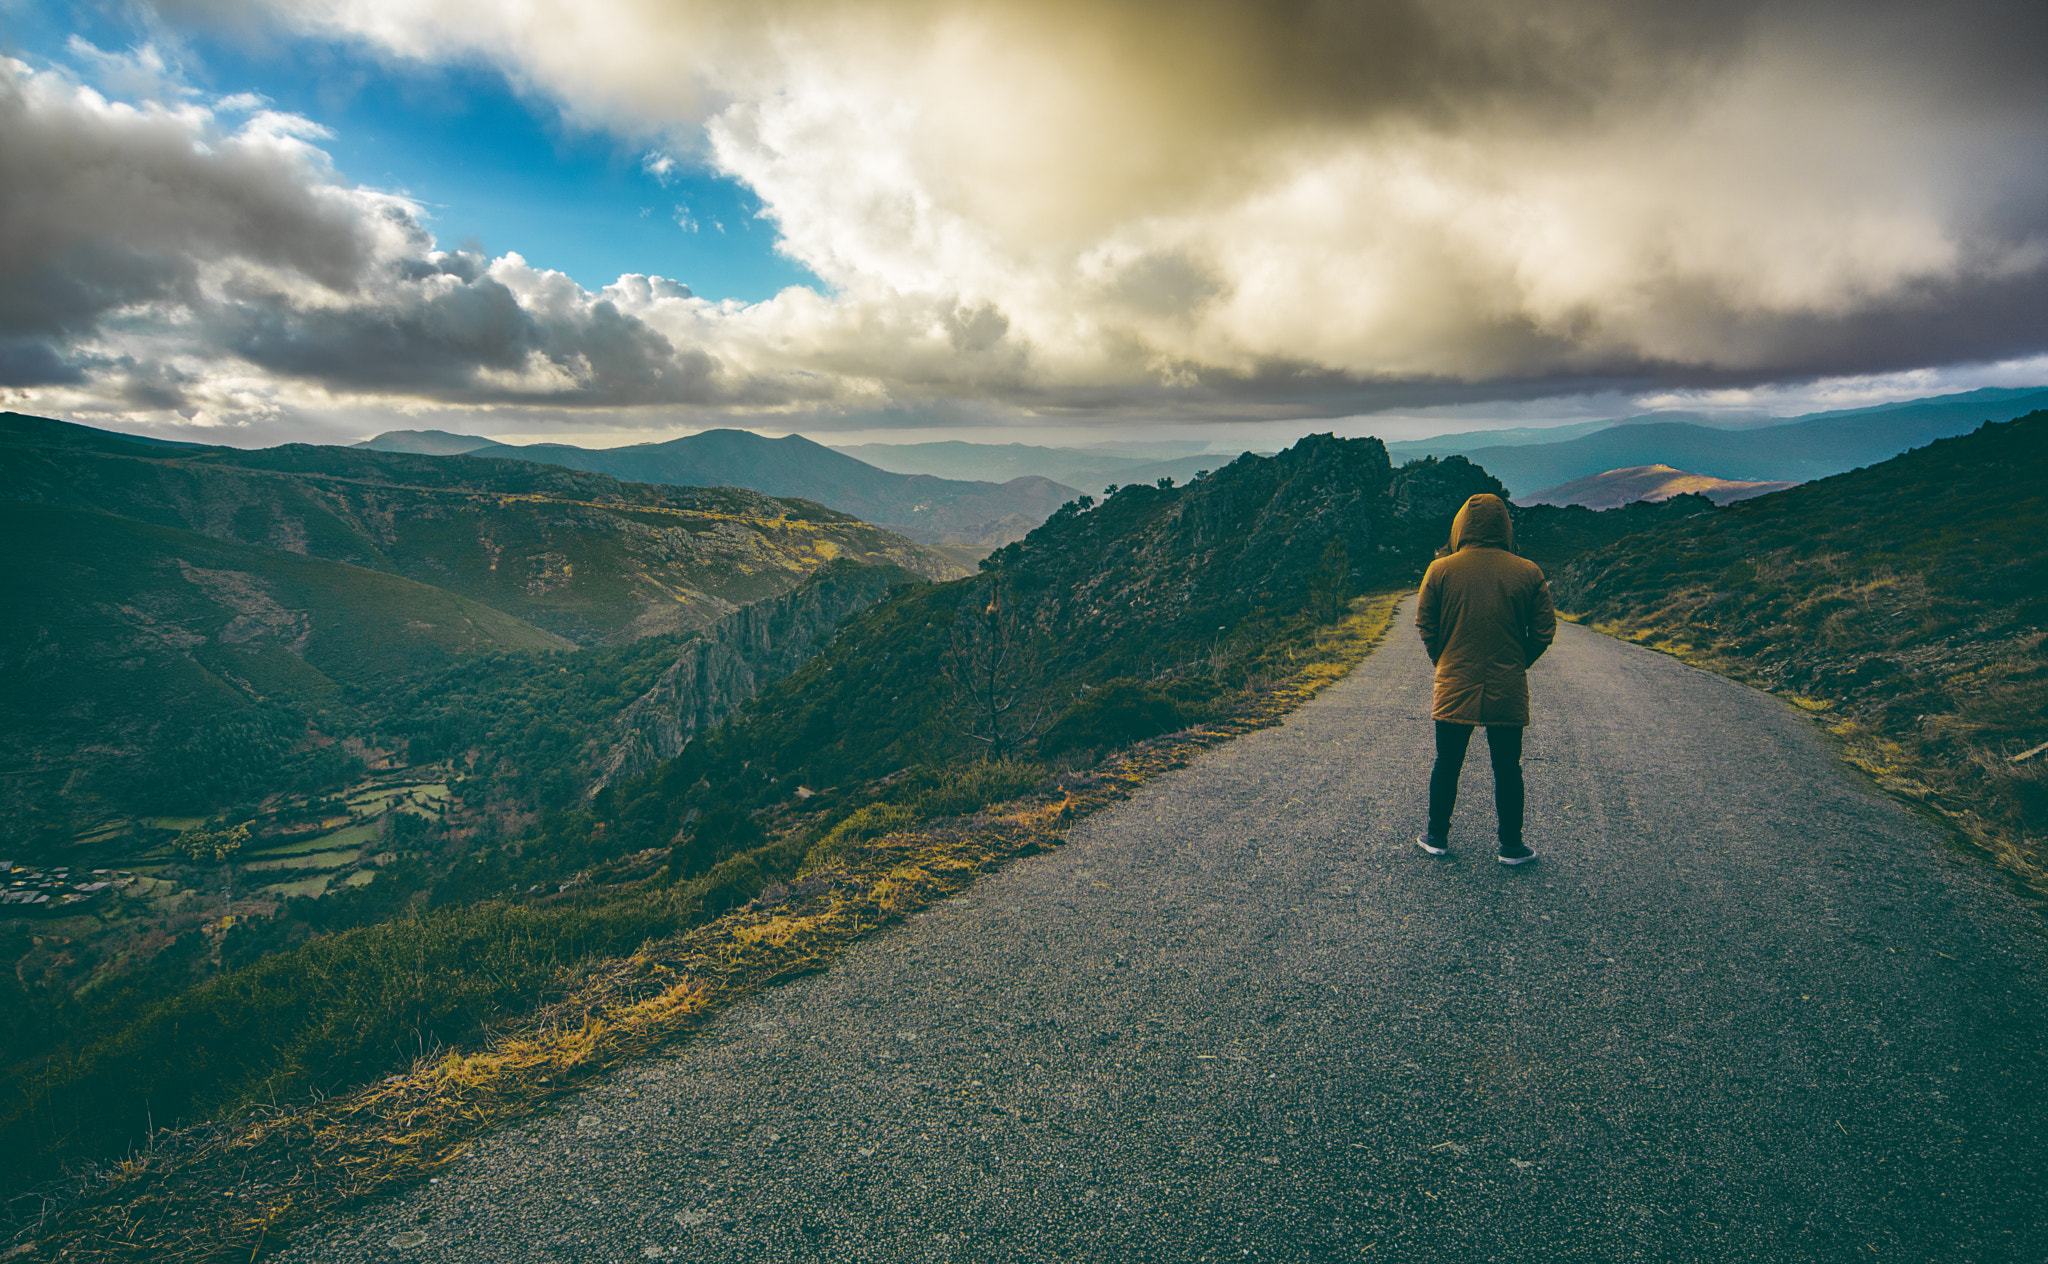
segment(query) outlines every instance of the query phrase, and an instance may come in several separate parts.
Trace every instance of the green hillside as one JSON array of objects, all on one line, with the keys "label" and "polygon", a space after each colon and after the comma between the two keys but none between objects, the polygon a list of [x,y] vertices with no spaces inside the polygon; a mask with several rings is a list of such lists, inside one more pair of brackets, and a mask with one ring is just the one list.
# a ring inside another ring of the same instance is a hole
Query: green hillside
[{"label": "green hillside", "polygon": [[369,686],[485,653],[571,648],[565,640],[490,607],[399,576],[85,511],[0,500],[0,529],[10,546],[0,557],[0,583],[10,595],[0,615],[0,757],[11,775],[4,781],[10,838],[35,831],[23,821],[48,812],[59,791],[78,804],[111,800],[173,813],[235,796],[240,778],[258,776],[244,761],[289,761],[305,727],[295,708],[330,699],[343,684]]},{"label": "green hillside", "polygon": [[[855,619],[825,651],[661,769],[599,798],[611,836],[652,846],[674,837],[694,812],[792,810],[829,815],[847,790],[905,770],[975,759],[1074,758],[1197,721],[1216,698],[1282,675],[1291,656],[1356,593],[1412,582],[1441,540],[1453,511],[1472,492],[1499,490],[1498,482],[1461,460],[1419,463],[1394,472],[1379,441],[1312,436],[1272,458],[1245,457],[1188,486],[1130,485],[1098,504],[1087,496],[1065,506],[1030,536],[989,556],[977,578],[901,592]],[[684,870],[712,864],[751,835],[698,831]]]},{"label": "green hillside", "polygon": [[260,450],[146,448],[89,428],[11,414],[0,418],[0,498],[93,510],[245,544],[345,562],[434,585],[495,607],[582,645],[618,643],[649,635],[704,627],[740,606],[788,591],[837,557],[895,566],[937,579],[962,573],[957,563],[898,536],[814,503],[728,487],[694,488],[624,484],[604,475],[514,461],[388,453],[300,444]]},{"label": "green hillside", "polygon": [[2048,411],[1921,447],[1878,465],[1672,521],[1580,557],[1552,577],[1558,603],[1605,628],[1793,697],[1825,719],[1858,761],[1888,789],[1936,808],[2013,873],[2048,897],[2043,848],[2048,832],[2048,692]]},{"label": "green hillside", "polygon": [[[1379,442],[1314,437],[1272,458],[1245,457],[1190,485],[1138,484],[1066,504],[1032,535],[993,554],[978,575],[942,584],[842,559],[789,593],[736,614],[702,636],[678,632],[581,652],[458,653],[367,684],[345,679],[313,707],[321,732],[348,735],[380,768],[354,784],[280,788],[254,813],[244,854],[122,863],[149,872],[106,911],[11,929],[16,995],[0,985],[2,1171],[19,1182],[45,1178],[57,1162],[121,1153],[155,1117],[212,1118],[247,1104],[339,1090],[403,1067],[423,1043],[460,1043],[572,985],[588,961],[711,919],[808,867],[833,866],[876,836],[1056,786],[1089,784],[1106,755],[1156,734],[1269,709],[1277,685],[1308,664],[1327,670],[1353,595],[1412,584],[1466,496],[1501,485],[1461,458],[1391,467]],[[1664,504],[1610,514],[1545,509],[1517,516],[1557,556],[1689,508]],[[333,462],[335,450],[279,450],[292,461]],[[1356,602],[1383,621],[1391,602]]]}]

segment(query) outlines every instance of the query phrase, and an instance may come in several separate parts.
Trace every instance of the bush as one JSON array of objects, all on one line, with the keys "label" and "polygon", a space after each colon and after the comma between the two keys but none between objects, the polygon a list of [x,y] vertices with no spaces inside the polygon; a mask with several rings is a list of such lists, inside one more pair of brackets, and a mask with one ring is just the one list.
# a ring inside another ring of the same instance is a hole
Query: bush
[{"label": "bush", "polygon": [[44,1177],[64,1158],[118,1153],[157,1126],[220,1116],[254,1100],[290,1099],[311,1090],[333,1092],[385,1072],[440,1044],[454,1043],[538,1000],[563,969],[585,958],[621,955],[681,924],[676,903],[651,893],[631,892],[605,899],[540,907],[486,903],[329,935],[274,954],[147,1007],[135,1019],[8,1085],[8,1106],[0,1112],[0,1183],[16,1189]]},{"label": "bush", "polygon": [[1119,748],[1147,738],[1188,727],[1194,719],[1179,701],[1129,678],[1116,679],[1086,693],[1039,739],[1038,752],[1047,757],[1071,750]]},{"label": "bush", "polygon": [[811,849],[804,862],[806,868],[816,868],[835,860],[856,844],[908,828],[920,819],[920,814],[908,806],[887,802],[871,804],[860,809],[837,824]]},{"label": "bush", "polygon": [[765,840],[765,834],[757,823],[746,813],[727,805],[710,809],[688,834],[672,846],[669,867],[671,879],[683,879],[702,873],[724,858],[760,846]]},{"label": "bush", "polygon": [[923,816],[934,818],[963,815],[1016,797],[1036,787],[1045,778],[1046,770],[1036,763],[1019,760],[981,761],[944,770],[934,785],[917,796],[914,804]]}]

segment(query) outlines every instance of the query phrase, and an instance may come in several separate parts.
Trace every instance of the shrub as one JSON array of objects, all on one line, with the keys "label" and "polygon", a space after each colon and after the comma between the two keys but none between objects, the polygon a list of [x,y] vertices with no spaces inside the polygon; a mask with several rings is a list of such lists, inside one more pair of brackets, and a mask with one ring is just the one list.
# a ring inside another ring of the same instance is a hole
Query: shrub
[{"label": "shrub", "polygon": [[842,855],[855,844],[910,827],[920,819],[920,814],[909,806],[884,802],[865,806],[838,823],[811,849],[805,860],[805,868],[816,868],[828,863]]},{"label": "shrub", "polygon": [[1057,720],[1037,744],[1040,755],[1049,756],[1072,750],[1117,748],[1154,736],[1188,727],[1193,717],[1180,703],[1160,691],[1123,677],[1087,692]]},{"label": "shrub", "polygon": [[1036,763],[1020,760],[982,761],[946,769],[935,784],[917,797],[916,806],[921,815],[934,818],[962,815],[1017,797],[1038,785],[1045,777],[1045,769]]}]

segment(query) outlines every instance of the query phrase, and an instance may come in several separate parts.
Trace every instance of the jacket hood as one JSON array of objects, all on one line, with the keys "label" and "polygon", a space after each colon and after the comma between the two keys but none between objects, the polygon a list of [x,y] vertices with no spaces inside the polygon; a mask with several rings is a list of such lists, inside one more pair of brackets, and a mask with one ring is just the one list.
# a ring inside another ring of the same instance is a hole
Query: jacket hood
[{"label": "jacket hood", "polygon": [[1466,546],[1495,547],[1513,551],[1513,528],[1506,503],[1497,495],[1481,493],[1470,497],[1456,514],[1450,532],[1449,549],[1453,553]]}]

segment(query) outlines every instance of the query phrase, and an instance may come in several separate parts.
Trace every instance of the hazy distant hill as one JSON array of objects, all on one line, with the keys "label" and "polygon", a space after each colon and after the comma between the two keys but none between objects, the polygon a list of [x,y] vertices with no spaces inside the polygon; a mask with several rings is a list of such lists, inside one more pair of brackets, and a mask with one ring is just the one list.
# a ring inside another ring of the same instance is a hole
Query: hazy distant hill
[{"label": "hazy distant hill", "polygon": [[587,449],[563,444],[495,445],[474,449],[473,455],[540,462],[607,474],[623,481],[703,487],[737,487],[812,500],[925,543],[960,543],[993,546],[1020,538],[1078,492],[1072,488],[1042,477],[1022,477],[1003,482],[955,480],[887,472],[797,435],[771,440],[743,430],[718,429],[663,442],[610,449]]},{"label": "hazy distant hill", "polygon": [[0,418],[0,497],[96,510],[232,541],[336,560],[404,576],[477,599],[582,644],[615,642],[666,631],[705,626],[742,605],[789,590],[814,570],[839,557],[893,565],[936,579],[964,573],[959,564],[888,532],[812,503],[736,489],[634,486],[600,475],[517,461],[409,455],[303,444],[267,449],[143,449],[102,431],[12,415]]},{"label": "hazy distant hill", "polygon": [[1667,414],[1623,419],[1605,419],[1547,427],[1524,427],[1451,433],[1423,439],[1388,442],[1387,447],[1392,459],[1405,460],[1465,453],[1486,448],[1555,443],[1588,435],[1620,425],[1646,422],[1690,421],[1705,425],[1714,424],[1707,417],[1690,414]]},{"label": "hazy distant hill", "polygon": [[1611,470],[1517,498],[1518,504],[1579,505],[1594,509],[1609,509],[1640,501],[1663,501],[1679,495],[1701,495],[1718,506],[1779,491],[1797,485],[1789,482],[1731,481],[1688,473],[1665,464]]},{"label": "hazy distant hill", "polygon": [[1935,440],[1970,432],[1985,420],[2004,420],[2048,406],[2048,390],[2029,393],[1996,390],[1854,410],[1818,413],[1773,426],[1734,430],[1683,422],[1645,422],[1614,426],[1560,442],[1458,448],[1460,452],[1498,477],[1517,495],[1618,468],[1663,464],[1722,479],[1803,482],[1879,462]]},{"label": "hazy distant hill", "polygon": [[421,455],[461,455],[485,447],[498,446],[496,441],[480,437],[455,434],[438,430],[409,430],[387,432],[350,446],[360,449]]},{"label": "hazy distant hill", "polygon": [[[1035,475],[1094,493],[1111,484],[1154,483],[1163,476],[1185,483],[1201,472],[1220,469],[1241,454],[1204,453],[1200,443],[1170,443],[1091,448],[1055,448],[1018,444],[987,444],[951,441],[921,444],[877,444],[838,446],[833,449],[889,471],[914,474],[920,473],[952,478],[1013,478]],[[1196,452],[1174,451],[1194,447]]]},{"label": "hazy distant hill", "polygon": [[1090,449],[1049,447],[1016,443],[985,443],[948,441],[910,444],[831,445],[834,450],[889,472],[975,481],[1037,476],[1087,490],[1097,486],[1096,477],[1104,472],[1135,467],[1166,457],[1141,454],[1123,454]]}]

